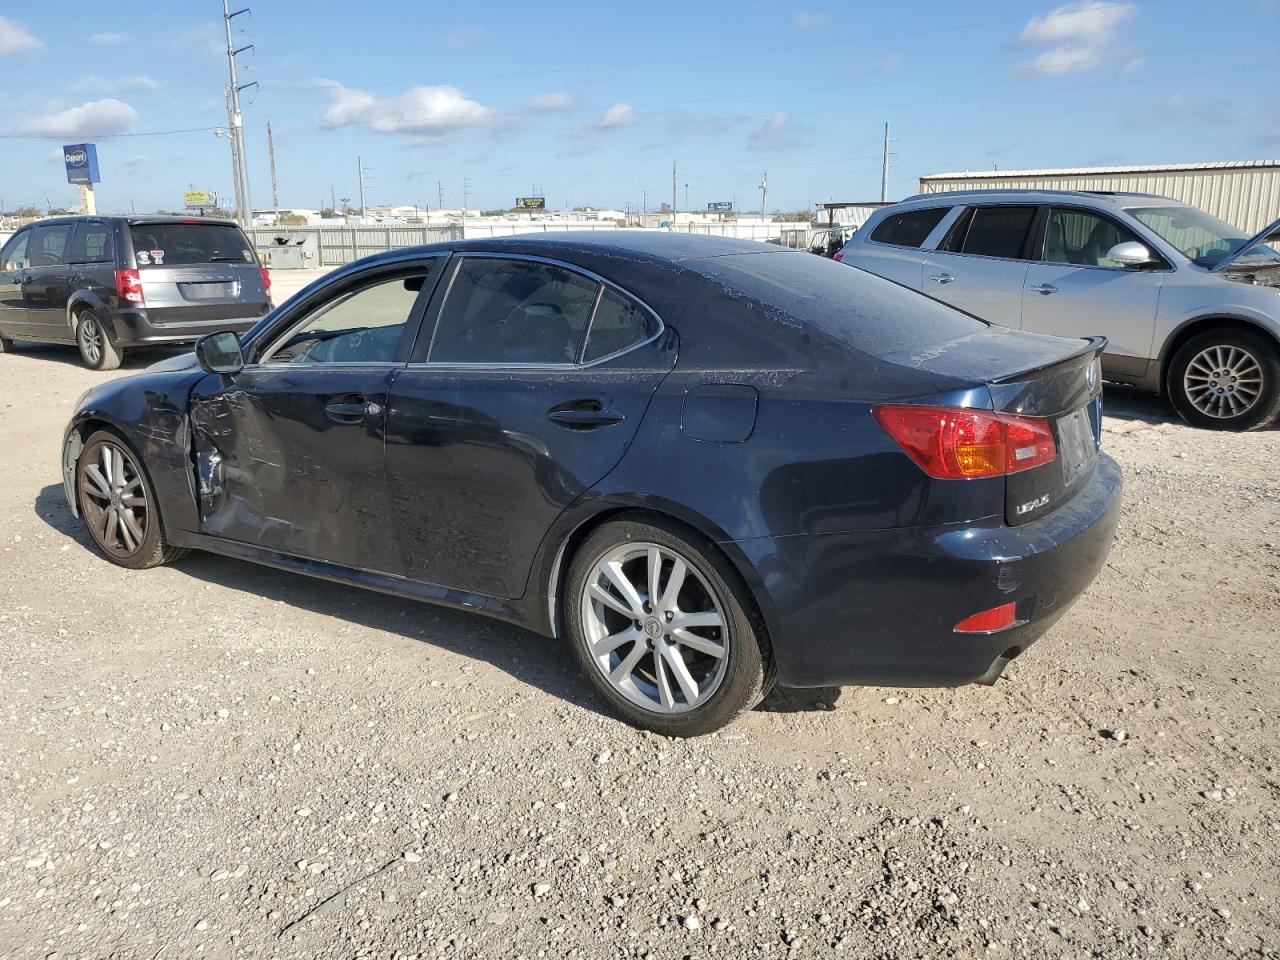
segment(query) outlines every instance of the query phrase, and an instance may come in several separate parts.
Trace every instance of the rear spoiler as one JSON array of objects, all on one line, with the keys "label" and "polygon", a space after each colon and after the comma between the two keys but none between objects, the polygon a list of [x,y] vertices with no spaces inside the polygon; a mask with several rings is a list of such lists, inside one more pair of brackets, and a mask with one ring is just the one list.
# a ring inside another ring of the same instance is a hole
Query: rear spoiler
[{"label": "rear spoiler", "polygon": [[1020,382],[1030,375],[1048,373],[1060,367],[1067,367],[1077,365],[1081,359],[1090,354],[1100,357],[1109,341],[1104,335],[1082,338],[1084,345],[1065,356],[1040,365],[1031,367],[990,380],[991,384],[1003,384]]}]

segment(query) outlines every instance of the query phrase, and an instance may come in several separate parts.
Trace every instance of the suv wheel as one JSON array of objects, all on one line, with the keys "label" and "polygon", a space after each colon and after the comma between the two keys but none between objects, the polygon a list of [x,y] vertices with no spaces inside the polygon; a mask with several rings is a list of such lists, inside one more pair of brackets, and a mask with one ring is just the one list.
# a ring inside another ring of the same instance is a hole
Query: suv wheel
[{"label": "suv wheel", "polygon": [[1167,384],[1170,400],[1180,416],[1193,426],[1227,430],[1250,430],[1268,425],[1280,412],[1280,358],[1275,345],[1264,336],[1245,330],[1225,328],[1196,334],[1177,350],[1170,365]]},{"label": "suv wheel", "polygon": [[77,315],[76,340],[82,360],[87,367],[96,370],[113,370],[119,367],[122,360],[122,352],[113,342],[93,310],[83,309]]},{"label": "suv wheel", "polygon": [[763,628],[748,612],[750,604],[730,564],[710,543],[695,539],[679,527],[653,522],[618,521],[602,525],[580,546],[570,567],[563,602],[564,620],[576,657],[598,693],[628,722],[666,736],[698,736],[718,729],[758,703],[773,683],[774,670]]},{"label": "suv wheel", "polygon": [[13,340],[6,337],[0,336],[0,354],[11,352],[13,347]]},{"label": "suv wheel", "polygon": [[153,489],[131,450],[116,434],[106,431],[97,431],[89,437],[76,466],[76,489],[81,516],[94,542],[107,558],[118,565],[133,569],[145,569],[170,562],[185,554],[187,550],[170,546],[165,540]]}]

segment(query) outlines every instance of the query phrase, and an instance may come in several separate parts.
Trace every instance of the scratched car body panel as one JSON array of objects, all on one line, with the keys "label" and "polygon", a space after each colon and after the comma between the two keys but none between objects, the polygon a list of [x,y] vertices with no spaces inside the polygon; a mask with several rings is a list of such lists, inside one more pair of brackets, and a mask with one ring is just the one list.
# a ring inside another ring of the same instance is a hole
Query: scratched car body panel
[{"label": "scratched car body panel", "polygon": [[[242,336],[243,365],[230,374],[209,373],[187,357],[93,389],[80,401],[68,429],[62,464],[73,509],[75,470],[85,439],[100,426],[116,431],[145,463],[169,542],[494,615],[552,636],[563,632],[565,568],[588,530],[619,516],[657,517],[697,534],[729,564],[766,632],[780,682],[796,685],[879,683],[937,685],[991,681],[1082,593],[1106,557],[1117,517],[1121,480],[1114,463],[1099,449],[1101,340],[1074,341],[1001,329],[825,259],[743,241],[619,232],[462,242],[394,252],[351,264],[307,288]],[[932,477],[882,423],[885,406],[981,412],[1001,423],[1030,417],[1051,432],[1064,417],[1084,417],[1092,454],[1069,475],[1056,458],[1022,471],[960,480]],[[1017,605],[1017,620],[990,632],[956,632],[964,617],[1000,604]],[[498,301],[504,321],[484,326]]]}]

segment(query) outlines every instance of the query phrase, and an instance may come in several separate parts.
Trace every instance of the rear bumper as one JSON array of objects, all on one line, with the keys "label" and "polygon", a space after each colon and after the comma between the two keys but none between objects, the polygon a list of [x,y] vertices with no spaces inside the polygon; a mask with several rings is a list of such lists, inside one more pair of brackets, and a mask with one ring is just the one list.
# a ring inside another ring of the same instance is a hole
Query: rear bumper
[{"label": "rear bumper", "polygon": [[163,310],[150,311],[140,310],[116,313],[112,318],[116,344],[120,346],[192,342],[207,334],[226,330],[241,333],[249,329],[261,319],[261,315],[248,317],[242,316],[195,321],[185,320],[168,321]]},{"label": "rear bumper", "polygon": [[[1122,485],[1121,471],[1112,459],[1101,453],[1092,479],[1069,502],[1042,519],[1012,528],[997,517],[971,524],[756,539],[736,543],[753,567],[764,591],[762,603],[782,684],[794,686],[861,684],[904,686],[945,686],[994,681],[1009,658],[1022,652],[1056,621],[1093,580],[1108,554],[1118,519]],[[1015,601],[1019,625],[991,634],[956,634],[954,625],[977,612]]]}]

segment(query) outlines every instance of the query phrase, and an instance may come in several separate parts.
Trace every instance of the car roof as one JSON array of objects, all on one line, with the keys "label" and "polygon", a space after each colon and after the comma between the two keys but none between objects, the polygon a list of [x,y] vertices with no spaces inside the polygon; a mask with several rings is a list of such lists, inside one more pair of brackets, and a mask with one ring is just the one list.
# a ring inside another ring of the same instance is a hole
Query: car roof
[{"label": "car roof", "polygon": [[611,229],[596,231],[570,231],[550,233],[527,233],[497,238],[468,240],[444,245],[458,251],[499,252],[526,252],[532,248],[542,255],[553,257],[558,253],[585,254],[594,257],[622,257],[646,259],[673,263],[732,255],[779,252],[782,248],[752,240],[661,231]]},{"label": "car roof", "polygon": [[120,222],[131,225],[136,224],[208,224],[230,226],[236,226],[236,221],[220,218],[173,215],[152,215],[130,216],[82,214],[42,218],[23,225],[25,227],[33,227],[90,221],[107,221]]},{"label": "car roof", "polygon": [[901,203],[923,206],[934,205],[940,203],[958,203],[997,200],[1003,202],[1027,202],[1042,203],[1057,200],[1070,200],[1124,207],[1133,205],[1133,201],[1141,201],[1143,205],[1156,206],[1186,206],[1181,202],[1168,197],[1138,192],[1108,191],[1081,191],[1038,189],[978,189],[919,194],[906,199]]}]

